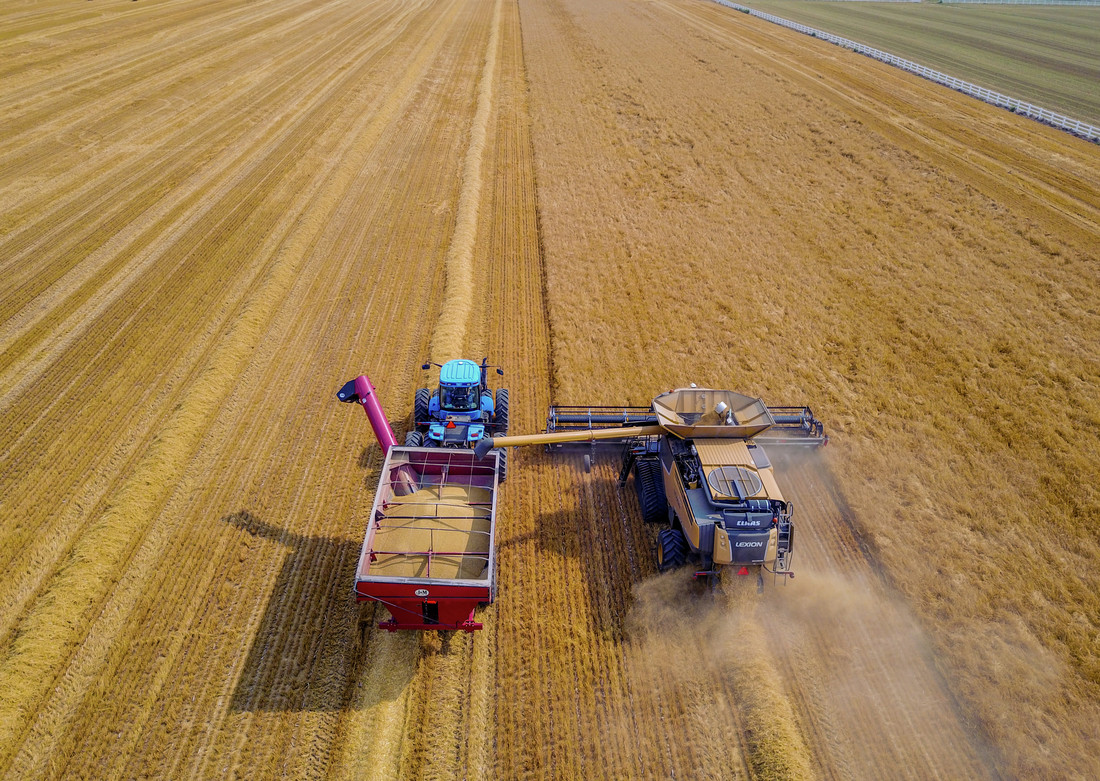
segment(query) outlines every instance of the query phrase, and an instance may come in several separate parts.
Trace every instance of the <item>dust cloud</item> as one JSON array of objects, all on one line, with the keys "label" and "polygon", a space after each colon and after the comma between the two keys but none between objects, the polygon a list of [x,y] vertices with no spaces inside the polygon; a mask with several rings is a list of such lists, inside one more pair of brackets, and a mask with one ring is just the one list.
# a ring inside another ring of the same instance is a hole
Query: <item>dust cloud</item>
[{"label": "dust cloud", "polygon": [[[956,707],[936,669],[931,645],[905,605],[873,583],[851,576],[800,571],[798,578],[779,586],[768,581],[764,594],[757,594],[755,578],[727,577],[718,591],[704,591],[682,570],[638,583],[626,626],[630,664],[653,682],[653,697],[671,697],[676,689],[692,690],[711,700],[710,723],[719,718],[741,734],[747,773],[760,778],[806,778],[837,773],[851,777],[902,777],[930,772],[982,777],[989,764],[963,727]],[[727,712],[715,713],[722,702]]]}]

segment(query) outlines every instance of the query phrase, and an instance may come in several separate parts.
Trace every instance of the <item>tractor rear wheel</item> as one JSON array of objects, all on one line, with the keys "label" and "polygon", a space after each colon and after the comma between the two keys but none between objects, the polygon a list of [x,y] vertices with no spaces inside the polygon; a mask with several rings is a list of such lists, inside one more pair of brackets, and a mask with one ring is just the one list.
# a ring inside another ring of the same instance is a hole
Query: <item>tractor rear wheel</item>
[{"label": "tractor rear wheel", "polygon": [[660,531],[657,538],[657,562],[659,572],[665,572],[680,566],[686,561],[688,548],[683,532],[679,529],[667,528]]},{"label": "tractor rear wheel", "polygon": [[429,404],[431,396],[429,389],[425,388],[420,388],[415,391],[414,398],[414,423],[421,424],[428,422],[429,418]]},{"label": "tractor rear wheel", "polygon": [[506,434],[509,427],[509,390],[504,388],[496,390],[494,420],[498,434]]},{"label": "tractor rear wheel", "polygon": [[419,447],[423,445],[423,434],[420,432],[415,430],[411,430],[406,433],[404,445],[411,447]]},{"label": "tractor rear wheel", "polygon": [[635,487],[643,520],[647,523],[665,523],[668,518],[666,497],[663,482],[662,471],[658,460],[651,458],[645,458],[636,460],[634,468]]}]

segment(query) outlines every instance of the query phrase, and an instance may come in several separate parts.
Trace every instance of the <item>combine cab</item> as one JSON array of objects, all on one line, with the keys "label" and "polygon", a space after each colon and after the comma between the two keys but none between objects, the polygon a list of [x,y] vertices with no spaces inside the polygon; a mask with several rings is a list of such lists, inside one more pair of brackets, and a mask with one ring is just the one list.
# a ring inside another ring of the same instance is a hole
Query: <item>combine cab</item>
[{"label": "combine cab", "polygon": [[476,607],[492,603],[495,593],[495,555],[494,540],[497,492],[502,459],[498,451],[481,460],[468,448],[399,447],[367,376],[362,376],[345,384],[338,393],[339,401],[362,404],[386,457],[356,572],[355,591],[357,601],[377,601],[386,607],[391,617],[378,625],[390,631],[403,629],[476,631],[483,626],[473,619]]},{"label": "combine cab", "polygon": [[692,560],[697,564],[695,576],[713,581],[729,566],[739,575],[756,574],[759,587],[763,586],[763,572],[793,577],[790,567],[794,541],[793,506],[781,495],[765,447],[818,446],[828,443],[822,425],[807,407],[767,407],[761,400],[731,391],[689,387],[659,395],[649,407],[553,407],[549,412],[546,434],[486,440],[478,446],[479,453],[507,445],[542,444],[551,449],[581,444],[593,449],[604,444],[617,444],[624,451],[620,482],[625,485],[632,473],[644,521],[666,525],[657,535],[657,563],[662,572]]}]

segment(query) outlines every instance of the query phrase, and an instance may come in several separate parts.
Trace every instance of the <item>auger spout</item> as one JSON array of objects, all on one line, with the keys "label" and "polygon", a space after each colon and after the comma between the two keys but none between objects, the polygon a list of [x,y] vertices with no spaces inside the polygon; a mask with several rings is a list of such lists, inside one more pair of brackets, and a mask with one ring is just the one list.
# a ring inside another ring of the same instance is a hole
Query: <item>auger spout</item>
[{"label": "auger spout", "polygon": [[367,416],[384,455],[388,453],[389,449],[397,444],[397,440],[392,428],[382,409],[377,397],[376,391],[366,374],[360,376],[344,384],[337,395],[340,401],[349,403],[356,402],[361,404]]}]

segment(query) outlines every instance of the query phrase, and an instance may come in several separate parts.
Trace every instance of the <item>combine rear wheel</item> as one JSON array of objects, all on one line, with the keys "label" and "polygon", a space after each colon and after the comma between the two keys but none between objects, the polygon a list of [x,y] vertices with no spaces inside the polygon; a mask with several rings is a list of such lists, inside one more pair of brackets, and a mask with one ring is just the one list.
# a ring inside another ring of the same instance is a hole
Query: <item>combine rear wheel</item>
[{"label": "combine rear wheel", "polygon": [[414,398],[414,421],[418,424],[429,422],[429,404],[431,396],[429,389],[425,388],[420,388],[415,391]]},{"label": "combine rear wheel", "polygon": [[636,460],[634,468],[635,485],[643,520],[647,523],[663,523],[668,521],[667,504],[659,460],[649,458]]},{"label": "combine rear wheel", "polygon": [[658,571],[665,572],[680,566],[686,561],[688,546],[681,530],[667,528],[660,531],[657,538],[657,551]]},{"label": "combine rear wheel", "polygon": [[496,390],[494,420],[499,434],[506,434],[509,427],[509,390],[504,388]]},{"label": "combine rear wheel", "polygon": [[404,446],[417,447],[423,446],[423,435],[420,431],[413,430],[406,432]]}]

